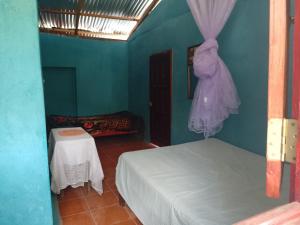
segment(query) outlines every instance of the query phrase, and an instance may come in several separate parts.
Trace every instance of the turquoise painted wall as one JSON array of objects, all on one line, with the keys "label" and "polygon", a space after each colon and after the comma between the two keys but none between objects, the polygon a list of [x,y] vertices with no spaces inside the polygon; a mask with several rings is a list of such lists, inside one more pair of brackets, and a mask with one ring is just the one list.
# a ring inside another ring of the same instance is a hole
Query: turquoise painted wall
[{"label": "turquoise painted wall", "polygon": [[1,117],[0,136],[1,143],[0,150],[0,225],[49,225],[53,224],[52,217],[48,165],[44,111],[39,45],[37,15],[37,6],[35,0],[27,0],[26,2],[22,0],[0,0],[0,27],[2,31],[0,34],[0,113]]},{"label": "turquoise painted wall", "polygon": [[73,67],[76,69],[77,89],[77,97],[78,115],[90,115],[110,113],[128,109],[128,61],[127,42],[105,41],[82,39],[70,37],[59,36],[42,33],[40,34],[41,54],[43,67]]},{"label": "turquoise painted wall", "polygon": [[[225,122],[223,131],[217,137],[233,144],[263,155],[265,151],[266,133],[267,85],[268,53],[268,0],[245,0],[238,1],[227,24],[218,39],[220,44],[219,53],[229,67],[241,98],[242,104],[240,108],[240,114],[232,116]],[[175,144],[199,139],[203,137],[188,131],[187,124],[191,102],[186,96],[187,89],[186,72],[186,52],[188,47],[202,42],[202,38],[196,26],[186,2],[181,0],[163,0],[160,4],[144,22],[129,41],[129,110],[144,116],[147,125],[149,120],[148,101],[148,70],[149,55],[169,49],[173,49],[173,69],[172,130],[172,143]]]},{"label": "turquoise painted wall", "polygon": [[267,102],[268,62],[268,37],[269,5],[267,0],[248,0],[244,1],[238,1],[231,17],[227,25],[220,36],[220,45],[222,46],[220,53],[230,70],[234,78],[242,102],[239,115],[233,116],[225,122],[223,131],[217,136],[220,138],[233,144],[252,151],[259,154],[265,155],[266,138],[267,130]]}]

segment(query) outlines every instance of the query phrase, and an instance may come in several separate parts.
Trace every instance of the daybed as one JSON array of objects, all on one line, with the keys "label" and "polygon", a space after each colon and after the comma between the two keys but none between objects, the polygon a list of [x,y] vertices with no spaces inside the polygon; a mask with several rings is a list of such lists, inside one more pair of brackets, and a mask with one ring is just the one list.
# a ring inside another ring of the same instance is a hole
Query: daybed
[{"label": "daybed", "polygon": [[265,158],[236,147],[216,139],[208,139],[206,140],[142,151],[123,153],[119,159],[116,174],[116,185],[122,197],[144,225],[224,225],[231,224],[258,213],[288,202],[288,173],[283,177],[283,195],[279,200],[269,199],[265,196]]},{"label": "daybed", "polygon": [[82,117],[54,115],[47,116],[47,128],[48,134],[52,128],[73,127],[81,127],[84,129],[94,137],[98,137],[118,135],[137,134],[141,136],[143,135],[144,129],[143,119],[131,113],[126,111],[122,111],[117,113],[104,115],[99,115]]}]

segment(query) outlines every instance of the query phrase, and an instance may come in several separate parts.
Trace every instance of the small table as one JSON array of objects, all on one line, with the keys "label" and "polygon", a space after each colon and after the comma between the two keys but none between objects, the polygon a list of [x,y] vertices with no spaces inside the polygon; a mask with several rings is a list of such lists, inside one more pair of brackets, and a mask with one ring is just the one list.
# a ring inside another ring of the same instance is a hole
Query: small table
[{"label": "small table", "polygon": [[97,153],[97,149],[93,137],[80,127],[76,127],[74,128],[60,128],[52,129],[49,138],[49,152],[53,154],[50,164],[50,168],[52,176],[51,181],[51,189],[55,194],[60,194],[60,191],[70,185],[74,188],[85,185],[83,183],[91,181],[91,187],[100,194],[103,193],[102,181],[104,176],[101,164]]}]

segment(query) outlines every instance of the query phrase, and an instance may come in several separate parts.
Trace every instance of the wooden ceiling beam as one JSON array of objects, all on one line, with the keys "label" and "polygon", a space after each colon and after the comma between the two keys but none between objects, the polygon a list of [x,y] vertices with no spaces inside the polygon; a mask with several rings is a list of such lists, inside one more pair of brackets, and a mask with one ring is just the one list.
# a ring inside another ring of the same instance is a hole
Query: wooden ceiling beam
[{"label": "wooden ceiling beam", "polygon": [[78,33],[79,20],[81,15],[81,10],[83,9],[84,5],[84,0],[79,0],[76,11],[75,20],[75,35],[79,34]]},{"label": "wooden ceiling beam", "polygon": [[[78,30],[78,31],[77,35],[75,34],[75,30],[73,29],[54,28],[53,28],[39,28],[40,32],[50,33],[69,36],[77,36],[84,38],[95,39],[101,40],[102,39],[107,39],[117,41],[126,41],[126,40],[115,38],[109,38],[95,37],[87,36],[90,35],[106,35],[108,34],[97,32],[91,32],[82,30]],[[114,34],[110,35],[113,36],[114,36]],[[119,34],[115,34],[116,36]]]},{"label": "wooden ceiling beam", "polygon": [[[101,14],[95,13],[87,13],[81,12],[80,15],[83,16],[93,17],[107,19],[123,20],[130,21],[139,21],[139,19],[132,17],[131,17],[113,16]],[[59,14],[65,14],[76,15],[76,12],[71,10],[72,11],[64,10],[59,10],[47,9],[41,8],[40,11],[42,13]]]},{"label": "wooden ceiling beam", "polygon": [[39,28],[39,31],[42,32],[50,33],[61,34],[74,34],[75,36],[75,31],[74,29],[70,29],[54,28]]}]

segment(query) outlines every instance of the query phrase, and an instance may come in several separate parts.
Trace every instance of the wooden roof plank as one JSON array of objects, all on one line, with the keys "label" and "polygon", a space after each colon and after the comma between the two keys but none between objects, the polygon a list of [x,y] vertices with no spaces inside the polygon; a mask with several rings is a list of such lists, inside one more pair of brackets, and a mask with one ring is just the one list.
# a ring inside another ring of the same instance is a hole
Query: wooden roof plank
[{"label": "wooden roof plank", "polygon": [[[108,15],[97,13],[92,13],[80,12],[81,16],[94,17],[98,18],[111,19],[119,20],[134,21],[138,21],[140,20],[134,17],[130,17],[118,16]],[[43,13],[60,14],[69,14],[76,15],[76,12],[74,11],[67,11],[64,9],[58,10],[50,9],[46,9],[44,8],[39,10],[41,11],[39,12]]]}]

